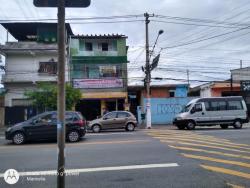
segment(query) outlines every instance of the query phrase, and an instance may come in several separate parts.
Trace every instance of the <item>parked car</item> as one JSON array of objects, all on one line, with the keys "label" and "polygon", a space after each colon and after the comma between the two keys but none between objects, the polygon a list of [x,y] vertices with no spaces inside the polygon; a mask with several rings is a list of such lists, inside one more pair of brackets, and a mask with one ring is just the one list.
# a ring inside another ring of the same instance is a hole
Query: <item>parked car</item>
[{"label": "parked car", "polygon": [[101,118],[90,121],[88,125],[91,130],[96,133],[102,131],[100,130],[113,129],[118,129],[125,128],[126,131],[134,131],[134,130],[137,125],[137,121],[135,117],[131,112],[125,111],[113,111],[106,114],[102,117]]},{"label": "parked car", "polygon": [[[29,119],[29,120],[16,124],[5,131],[5,136],[7,140],[12,140],[16,144],[22,144],[27,141],[34,140],[56,140],[57,136],[57,111],[48,111],[50,112],[45,112]],[[70,142],[74,142],[79,141],[81,137],[85,135],[86,131],[86,121],[84,117],[78,112],[70,111],[65,112],[66,134],[66,139]]]},{"label": "parked car", "polygon": [[184,108],[181,113],[176,116],[173,122],[180,130],[186,128],[190,130],[195,128],[195,126],[207,126],[220,125],[222,129],[226,129],[230,126],[232,126],[236,129],[241,129],[243,123],[249,122],[247,109],[246,104],[243,98],[239,96],[235,97],[231,97],[201,98],[195,99],[189,102]]}]

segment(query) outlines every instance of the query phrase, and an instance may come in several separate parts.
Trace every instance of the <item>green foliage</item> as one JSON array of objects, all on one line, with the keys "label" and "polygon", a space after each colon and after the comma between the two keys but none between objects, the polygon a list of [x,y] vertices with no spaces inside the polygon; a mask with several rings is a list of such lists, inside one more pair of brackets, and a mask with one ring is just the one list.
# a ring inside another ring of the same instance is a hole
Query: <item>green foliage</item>
[{"label": "green foliage", "polygon": [[[25,95],[33,101],[33,105],[38,107],[39,109],[48,110],[56,110],[57,108],[57,85],[48,83],[39,83],[36,90],[33,91],[29,91],[25,92]],[[81,98],[81,91],[78,89],[73,88],[73,87],[68,84],[66,84],[66,110],[72,110],[72,109],[75,105]]]}]

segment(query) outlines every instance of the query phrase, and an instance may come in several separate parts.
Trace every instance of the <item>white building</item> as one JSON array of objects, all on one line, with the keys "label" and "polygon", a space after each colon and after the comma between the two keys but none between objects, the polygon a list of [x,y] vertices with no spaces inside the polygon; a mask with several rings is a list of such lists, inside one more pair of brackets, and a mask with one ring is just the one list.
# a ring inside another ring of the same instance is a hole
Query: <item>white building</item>
[{"label": "white building", "polygon": [[[2,79],[6,90],[4,106],[5,104],[5,116],[6,124],[12,124],[26,119],[30,116],[34,114],[34,110],[31,105],[31,101],[27,100],[24,94],[27,91],[36,89],[36,84],[39,82],[48,82],[57,83],[57,60],[56,25],[55,23],[15,23],[15,25],[11,23],[3,25],[10,33],[13,36],[19,41],[15,42],[6,42],[6,44],[0,47],[0,53],[5,56],[5,74]],[[68,65],[66,62],[66,81],[68,81]],[[22,114],[18,117],[14,117],[8,118],[14,113]],[[67,29],[69,34],[73,34],[68,24]]]}]

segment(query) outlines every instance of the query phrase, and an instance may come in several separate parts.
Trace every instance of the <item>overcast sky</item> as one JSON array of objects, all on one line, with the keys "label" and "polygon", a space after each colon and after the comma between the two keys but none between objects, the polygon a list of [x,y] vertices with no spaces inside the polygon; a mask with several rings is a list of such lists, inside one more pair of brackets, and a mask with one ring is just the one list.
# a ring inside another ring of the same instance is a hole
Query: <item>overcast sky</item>
[{"label": "overcast sky", "polygon": [[[159,30],[163,28],[164,32],[160,37],[154,55],[157,55],[161,48],[170,47],[161,51],[161,57],[158,69],[154,70],[152,77],[156,77],[165,78],[162,82],[153,80],[153,84],[177,83],[173,80],[167,80],[166,78],[176,79],[187,79],[187,69],[189,70],[190,80],[197,80],[201,81],[212,80],[222,80],[230,78],[230,69],[240,68],[240,60],[243,60],[243,67],[250,66],[250,42],[249,35],[250,29],[243,29],[250,20],[250,4],[249,0],[128,0],[124,1],[112,0],[107,1],[99,0],[92,0],[90,7],[78,9],[67,9],[66,14],[66,18],[119,16],[126,15],[142,15],[146,12],[157,15],[170,16],[171,19],[155,17],[149,18],[152,20],[149,25],[149,33],[150,45],[152,46],[157,36]],[[129,47],[129,70],[130,84],[142,84],[141,80],[144,75],[140,68],[145,62],[145,25],[143,16],[129,18],[116,20],[93,20],[96,21],[132,21],[134,22],[102,23],[86,24],[87,21],[80,21],[81,24],[71,24],[74,34],[107,34],[118,33],[128,36],[127,44]],[[4,0],[0,0],[0,20],[31,19],[56,18],[56,9],[50,8],[34,8],[32,0],[14,0],[8,1]],[[0,43],[6,42],[6,33],[3,28],[0,28]],[[177,17],[200,19],[195,21],[178,20],[172,18]],[[204,83],[198,82],[191,81],[192,86]],[[207,20],[217,21],[213,23],[204,22]],[[222,36],[213,38],[213,37],[223,34]],[[178,83],[186,83],[184,80]],[[195,44],[188,44],[195,41]],[[180,47],[175,46],[186,44]],[[233,32],[230,34],[224,34],[229,32]],[[174,23],[165,23],[167,22],[176,22]],[[219,25],[218,21],[222,22]],[[201,40],[201,42],[196,41]]]}]

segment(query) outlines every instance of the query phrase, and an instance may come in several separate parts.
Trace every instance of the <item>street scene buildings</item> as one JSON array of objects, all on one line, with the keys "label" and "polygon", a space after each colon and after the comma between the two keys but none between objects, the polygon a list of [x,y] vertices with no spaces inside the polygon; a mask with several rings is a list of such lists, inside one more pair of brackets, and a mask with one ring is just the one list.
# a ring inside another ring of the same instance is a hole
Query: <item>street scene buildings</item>
[{"label": "street scene buildings", "polygon": [[155,1],[134,0],[130,1],[74,0],[16,0],[8,1],[0,0],[0,162],[0,188],[16,187],[21,188],[179,188],[250,188],[250,50],[250,23],[250,3],[246,0],[173,1],[169,0]]}]

